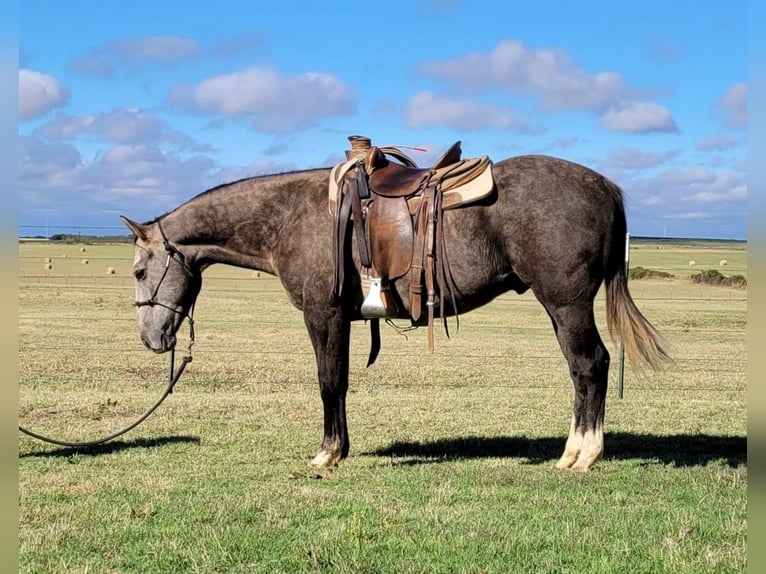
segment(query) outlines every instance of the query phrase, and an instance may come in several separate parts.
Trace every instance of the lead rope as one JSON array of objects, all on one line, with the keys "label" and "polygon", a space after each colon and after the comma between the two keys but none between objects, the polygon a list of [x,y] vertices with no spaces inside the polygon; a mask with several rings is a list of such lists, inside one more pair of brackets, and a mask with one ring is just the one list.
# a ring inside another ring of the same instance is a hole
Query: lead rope
[{"label": "lead rope", "polygon": [[19,425],[19,431],[29,436],[45,442],[61,446],[77,448],[85,448],[100,445],[112,440],[130,431],[146,420],[164,401],[173,391],[174,387],[183,373],[186,367],[192,360],[191,350],[194,343],[194,323],[192,318],[193,312],[193,307],[188,316],[190,328],[190,340],[188,348],[188,354],[182,358],[182,363],[174,373],[175,348],[170,351],[169,366],[168,383],[165,390],[159,399],[133,423],[122,429],[102,438],[90,441],[77,442],[61,440],[48,437],[29,430]]}]

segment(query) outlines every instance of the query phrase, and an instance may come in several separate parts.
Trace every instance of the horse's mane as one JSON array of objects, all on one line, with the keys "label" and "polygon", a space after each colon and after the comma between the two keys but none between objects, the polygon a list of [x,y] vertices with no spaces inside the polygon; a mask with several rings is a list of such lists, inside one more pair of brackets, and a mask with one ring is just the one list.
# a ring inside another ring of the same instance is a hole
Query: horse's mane
[{"label": "horse's mane", "polygon": [[153,224],[169,215],[171,213],[186,204],[197,199],[220,192],[232,186],[245,182],[266,179],[286,175],[296,175],[321,170],[328,170],[331,168],[312,168],[299,170],[249,176],[229,182],[222,183],[207,189],[201,192],[184,202],[180,205],[158,216],[151,220],[143,223],[147,225]]}]

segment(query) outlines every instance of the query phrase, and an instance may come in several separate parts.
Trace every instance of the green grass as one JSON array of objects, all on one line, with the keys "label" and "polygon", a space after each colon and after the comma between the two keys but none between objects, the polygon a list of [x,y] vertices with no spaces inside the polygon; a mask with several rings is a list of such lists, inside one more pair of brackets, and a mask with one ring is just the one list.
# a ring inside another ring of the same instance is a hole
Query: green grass
[{"label": "green grass", "polygon": [[631,238],[631,248],[630,261],[631,267],[640,266],[658,271],[668,272],[681,277],[686,277],[704,270],[717,270],[726,275],[742,275],[747,277],[747,243],[743,241],[654,239],[646,238]]},{"label": "green grass", "polygon": [[[436,353],[428,355],[423,329],[404,337],[384,328],[382,356],[371,370],[364,367],[370,337],[364,324],[352,327],[351,387],[348,402],[352,449],[350,458],[337,468],[316,473],[305,464],[320,446],[322,413],[312,353],[300,314],[289,305],[276,279],[218,266],[208,270],[198,304],[194,359],[173,395],[145,424],[114,443],[80,452],[19,437],[19,572],[226,572],[452,573],[456,572],[689,573],[746,571],[746,324],[747,290],[694,284],[686,277],[632,281],[630,286],[642,310],[669,339],[678,363],[660,374],[626,371],[625,398],[616,398],[618,351],[613,344],[605,458],[587,475],[553,470],[563,447],[571,411],[572,385],[545,313],[532,297],[508,295],[462,318],[460,330],[449,340],[437,331]],[[88,265],[77,245],[21,244],[19,268],[19,416],[22,424],[46,434],[77,440],[99,437],[130,422],[158,397],[165,385],[167,358],[142,350],[135,327],[130,246],[87,245]],[[631,263],[655,270],[671,264],[665,242],[662,249],[636,249]],[[701,246],[692,255],[699,261],[736,258]],[[597,320],[604,325],[603,300],[598,298]],[[54,269],[42,269],[49,256]]]}]

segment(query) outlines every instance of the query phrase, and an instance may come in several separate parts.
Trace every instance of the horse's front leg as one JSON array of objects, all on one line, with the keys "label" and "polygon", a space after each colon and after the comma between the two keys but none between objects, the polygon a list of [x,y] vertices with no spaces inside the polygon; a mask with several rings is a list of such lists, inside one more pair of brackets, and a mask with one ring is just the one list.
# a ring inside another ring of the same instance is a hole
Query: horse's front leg
[{"label": "horse's front leg", "polygon": [[320,390],[324,411],[324,433],[321,449],[309,464],[313,467],[319,468],[335,465],[347,457],[350,445],[348,433],[346,413],[346,398],[348,386],[350,322],[344,318],[341,310],[336,307],[304,308],[304,318],[315,352]]}]

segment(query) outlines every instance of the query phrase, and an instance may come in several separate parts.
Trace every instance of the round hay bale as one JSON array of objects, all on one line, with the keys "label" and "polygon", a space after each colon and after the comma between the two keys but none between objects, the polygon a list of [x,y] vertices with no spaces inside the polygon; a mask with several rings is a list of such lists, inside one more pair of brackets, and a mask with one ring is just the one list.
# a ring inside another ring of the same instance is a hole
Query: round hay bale
[{"label": "round hay bale", "polygon": [[719,264],[721,266],[726,266],[728,263],[729,262],[725,259],[722,259]]},{"label": "round hay bale", "polygon": [[51,270],[53,268],[52,263],[46,263],[44,267],[45,270]]},{"label": "round hay bale", "polygon": [[66,254],[64,254],[63,253],[62,258],[68,258],[68,255]]},{"label": "round hay bale", "polygon": [[109,275],[113,275],[116,274],[116,271],[114,267],[108,267],[106,272],[108,276]]},{"label": "round hay bale", "polygon": [[692,267],[696,265],[696,261],[694,260],[690,260],[689,262],[689,266]]},{"label": "round hay bale", "polygon": [[86,252],[86,248],[85,247],[81,247],[80,250],[80,252]]},{"label": "round hay bale", "polygon": [[89,262],[88,259],[83,259],[82,262],[82,264],[86,264],[86,266]]},{"label": "round hay bale", "polygon": [[52,259],[49,257],[48,256],[45,260],[45,263],[52,263]]},{"label": "round hay bale", "polygon": [[255,278],[259,278],[261,276],[261,272],[259,271],[252,271],[251,273],[251,277]]}]

